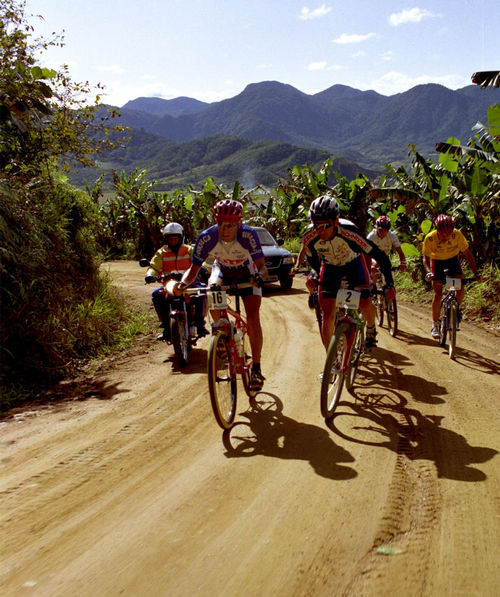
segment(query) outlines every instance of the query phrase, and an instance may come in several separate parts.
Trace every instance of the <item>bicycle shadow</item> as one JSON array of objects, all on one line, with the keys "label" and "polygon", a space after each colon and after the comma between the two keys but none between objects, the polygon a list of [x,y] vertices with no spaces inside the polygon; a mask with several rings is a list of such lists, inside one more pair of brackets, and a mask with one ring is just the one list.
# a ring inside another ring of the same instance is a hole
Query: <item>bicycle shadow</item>
[{"label": "bicycle shadow", "polygon": [[[471,465],[486,462],[498,454],[497,450],[487,447],[470,445],[464,436],[442,426],[443,416],[423,415],[419,410],[408,407],[408,400],[397,391],[378,384],[378,387],[373,378],[368,388],[363,388],[355,393],[355,402],[340,401],[335,416],[327,424],[332,431],[348,441],[388,449],[398,454],[403,454],[411,460],[426,460],[434,462],[438,477],[468,482],[477,482],[487,480],[487,474]],[[348,419],[354,417],[356,424],[349,424]]]},{"label": "bicycle shadow", "polygon": [[412,361],[402,354],[383,348],[377,348],[375,352],[364,358],[356,376],[355,385],[370,388],[379,383],[382,387],[392,387],[396,384],[397,388],[410,394],[415,401],[430,404],[438,404],[446,402],[441,396],[447,394],[446,387],[430,380],[404,372],[402,368],[412,365]]},{"label": "bicycle shadow", "polygon": [[283,405],[280,399],[274,394],[263,392],[252,400],[248,409],[238,414],[249,420],[236,423],[232,429],[223,432],[222,440],[226,449],[225,456],[229,458],[261,456],[291,460],[307,460],[318,475],[334,480],[347,480],[357,476],[356,470],[341,463],[354,463],[354,457],[342,447],[335,444],[327,430],[317,426],[300,422],[282,414]]},{"label": "bicycle shadow", "polygon": [[[468,349],[464,349],[459,346],[455,347],[455,355],[454,360],[459,364],[470,369],[494,375],[500,375],[500,363],[491,359],[485,357]],[[446,347],[445,351],[448,355],[448,350]]]}]

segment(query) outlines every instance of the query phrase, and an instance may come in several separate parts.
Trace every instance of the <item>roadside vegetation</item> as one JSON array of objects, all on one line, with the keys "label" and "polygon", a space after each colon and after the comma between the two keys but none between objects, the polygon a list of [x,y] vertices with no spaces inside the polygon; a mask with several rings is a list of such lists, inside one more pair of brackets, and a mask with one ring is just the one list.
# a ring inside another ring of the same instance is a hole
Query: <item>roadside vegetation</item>
[{"label": "roadside vegetation", "polygon": [[308,209],[313,198],[331,190],[339,199],[343,216],[353,220],[365,234],[379,215],[387,214],[404,242],[403,248],[412,264],[411,271],[398,279],[403,298],[428,291],[421,267],[420,246],[437,213],[449,212],[468,238],[487,283],[468,287],[466,313],[498,323],[499,319],[496,303],[500,284],[498,256],[500,181],[500,106],[491,106],[487,124],[479,124],[465,146],[453,138],[437,145],[441,159],[435,164],[410,147],[411,169],[386,167],[388,172],[376,185],[361,173],[351,180],[332,169],[333,157],[314,170],[308,164],[291,166],[286,179],[278,180],[275,187],[244,189],[238,180],[228,189],[209,176],[200,188],[190,186],[169,192],[157,190],[146,170],[113,172],[112,192],[103,193],[103,176],[79,190],[68,183],[65,172],[75,163],[91,166],[102,151],[126,143],[126,131],[113,124],[114,111],[103,110],[98,93],[92,103],[88,101],[95,91],[72,81],[66,69],[61,72],[38,67],[36,56],[52,45],[64,45],[58,36],[49,41],[34,39],[23,1],[8,0],[0,7],[0,273],[2,317],[0,322],[2,409],[39,394],[50,384],[75,372],[81,364],[130,343],[135,335],[148,329],[147,317],[131,310],[117,290],[111,286],[100,265],[107,259],[150,257],[161,243],[161,228],[171,220],[183,224],[188,242],[195,240],[199,232],[212,223],[212,206],[221,198],[230,196],[243,202],[247,223],[265,226],[295,253],[300,249],[300,240],[308,225]]}]

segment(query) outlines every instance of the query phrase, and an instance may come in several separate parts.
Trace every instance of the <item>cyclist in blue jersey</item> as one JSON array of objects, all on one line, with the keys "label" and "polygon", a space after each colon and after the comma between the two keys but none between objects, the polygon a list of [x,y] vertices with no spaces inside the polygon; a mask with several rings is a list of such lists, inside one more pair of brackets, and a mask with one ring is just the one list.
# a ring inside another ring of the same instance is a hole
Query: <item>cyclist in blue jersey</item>
[{"label": "cyclist in blue jersey", "polygon": [[[261,371],[261,356],[263,337],[260,319],[260,310],[262,294],[262,285],[268,274],[260,242],[256,232],[252,227],[243,224],[243,205],[236,200],[226,199],[218,202],[214,207],[213,213],[216,224],[201,232],[196,242],[190,267],[183,275],[181,281],[176,284],[176,292],[180,294],[188,286],[194,282],[201,267],[208,258],[214,258],[212,270],[208,284],[212,286],[228,285],[247,282],[252,283],[253,287],[238,290],[244,304],[247,320],[248,334],[252,351],[252,370],[250,380],[250,390],[259,391],[263,388],[264,378]],[[218,312],[212,312],[215,321],[218,317]]]},{"label": "cyclist in blue jersey", "polygon": [[322,327],[322,336],[324,345],[327,350],[334,331],[337,292],[344,277],[348,279],[350,287],[361,291],[360,310],[367,323],[366,348],[370,349],[376,345],[375,308],[370,298],[371,279],[365,256],[375,259],[379,264],[387,284],[386,295],[390,301],[395,295],[390,261],[387,255],[372,242],[363,237],[353,223],[339,218],[340,208],[333,195],[326,194],[317,198],[311,203],[309,215],[313,228],[304,240],[306,259],[318,275],[320,287],[319,302],[323,316]]}]

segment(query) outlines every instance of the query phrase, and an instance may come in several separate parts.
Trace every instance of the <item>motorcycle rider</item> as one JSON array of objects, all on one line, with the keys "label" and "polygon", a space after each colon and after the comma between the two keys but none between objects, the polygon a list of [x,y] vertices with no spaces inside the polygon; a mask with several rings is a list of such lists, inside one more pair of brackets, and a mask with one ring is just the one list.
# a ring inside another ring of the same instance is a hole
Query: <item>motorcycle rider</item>
[{"label": "motorcycle rider", "polygon": [[[154,282],[159,274],[168,273],[172,279],[180,280],[183,274],[191,265],[192,248],[184,242],[184,230],[181,224],[174,222],[169,222],[162,230],[165,244],[158,250],[150,261],[150,267],[146,273],[145,279],[146,283]],[[156,339],[170,341],[170,328],[168,320],[169,310],[169,298],[164,287],[160,286],[152,292],[152,302],[164,331]],[[195,305],[195,322],[198,336],[202,337],[208,334],[204,324],[205,308],[206,301],[205,297],[192,298]],[[192,286],[204,286],[198,279]]]}]

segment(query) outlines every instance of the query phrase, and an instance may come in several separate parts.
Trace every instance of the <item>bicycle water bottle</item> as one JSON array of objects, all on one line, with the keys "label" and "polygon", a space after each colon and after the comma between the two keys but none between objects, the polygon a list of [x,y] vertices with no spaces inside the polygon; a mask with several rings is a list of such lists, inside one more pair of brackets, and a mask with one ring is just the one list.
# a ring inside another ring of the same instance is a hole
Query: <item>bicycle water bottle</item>
[{"label": "bicycle water bottle", "polygon": [[235,330],[234,334],[234,338],[237,352],[240,357],[243,357],[243,335],[242,331],[239,328]]}]

